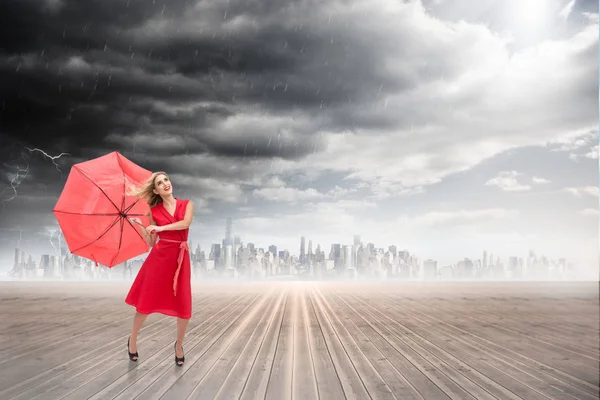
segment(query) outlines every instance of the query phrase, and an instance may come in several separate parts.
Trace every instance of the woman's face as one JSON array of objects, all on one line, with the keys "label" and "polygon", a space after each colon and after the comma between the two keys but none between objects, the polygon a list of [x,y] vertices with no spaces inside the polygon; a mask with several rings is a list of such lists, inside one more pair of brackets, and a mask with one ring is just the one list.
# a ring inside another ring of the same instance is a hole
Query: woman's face
[{"label": "woman's face", "polygon": [[171,194],[173,189],[171,183],[169,179],[166,175],[163,174],[159,174],[155,179],[154,183],[155,187],[154,192],[160,196],[165,196]]}]

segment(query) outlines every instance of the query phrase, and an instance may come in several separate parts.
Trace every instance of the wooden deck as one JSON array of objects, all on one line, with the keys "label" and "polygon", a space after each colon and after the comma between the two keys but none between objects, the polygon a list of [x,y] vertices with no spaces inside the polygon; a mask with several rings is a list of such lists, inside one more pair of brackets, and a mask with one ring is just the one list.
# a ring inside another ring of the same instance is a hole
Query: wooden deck
[{"label": "wooden deck", "polygon": [[274,399],[456,399],[513,399],[540,400],[599,399],[599,304],[597,283],[495,283],[397,284],[269,283],[217,284],[194,287],[194,313],[184,345],[186,363],[182,369],[174,364],[175,319],[152,314],[142,329],[138,345],[141,360],[134,364],[127,359],[126,344],[134,310],[122,302],[129,286],[121,283],[0,283],[0,399]]}]

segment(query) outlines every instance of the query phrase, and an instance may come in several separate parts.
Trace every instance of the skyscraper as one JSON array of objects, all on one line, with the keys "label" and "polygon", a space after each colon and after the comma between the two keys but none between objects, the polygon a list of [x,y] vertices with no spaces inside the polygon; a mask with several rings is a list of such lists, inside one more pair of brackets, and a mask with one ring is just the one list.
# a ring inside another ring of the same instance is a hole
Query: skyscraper
[{"label": "skyscraper", "polygon": [[360,235],[355,234],[353,239],[353,243],[351,251],[352,251],[352,263],[351,261],[352,268],[357,268],[358,264],[358,258],[357,253],[359,248],[361,244],[361,240]]},{"label": "skyscraper", "polygon": [[353,246],[345,245],[343,247],[342,257],[343,269],[345,271],[351,270],[353,267],[352,262],[353,264],[353,254],[352,250]]},{"label": "skyscraper", "polygon": [[233,260],[234,260],[233,253],[233,248],[232,244],[227,244],[224,248],[224,268],[226,269],[230,269],[234,267]]},{"label": "skyscraper", "polygon": [[234,241],[233,246],[233,262],[236,267],[239,266],[237,255],[241,246],[242,246],[241,239],[240,235],[235,235],[233,241]]},{"label": "skyscraper", "polygon": [[224,245],[231,245],[233,246],[232,225],[232,218],[228,217],[227,219],[226,217],[226,223],[225,238]]},{"label": "skyscraper", "polygon": [[519,274],[518,273],[519,260],[517,256],[513,256],[509,257],[508,267],[508,271],[509,271],[511,275],[509,276],[514,277]]},{"label": "skyscraper", "polygon": [[329,257],[329,259],[334,261],[334,268],[337,268],[336,269],[340,267],[340,263],[342,256],[341,252],[342,250],[341,244],[332,244],[331,247],[331,251]]},{"label": "skyscraper", "polygon": [[400,251],[398,252],[398,256],[401,260],[408,261],[408,259],[410,255],[408,251],[404,250],[405,251]]},{"label": "skyscraper", "polygon": [[389,246],[388,250],[395,260],[398,252],[397,247],[398,246],[393,245]]},{"label": "skyscraper", "polygon": [[220,269],[222,265],[221,262],[221,245],[219,244],[212,244],[211,247],[211,251],[209,257],[212,260],[214,260],[214,267],[216,270]]},{"label": "skyscraper", "polygon": [[433,260],[426,260],[423,264],[423,278],[426,280],[433,280],[436,278],[437,272],[437,261]]},{"label": "skyscraper", "polygon": [[300,252],[300,262],[303,264],[306,257],[305,246],[305,237],[303,236],[301,237]]},{"label": "skyscraper", "polygon": [[269,252],[271,252],[275,258],[276,257],[278,256],[277,246],[273,245],[270,245],[269,248]]}]

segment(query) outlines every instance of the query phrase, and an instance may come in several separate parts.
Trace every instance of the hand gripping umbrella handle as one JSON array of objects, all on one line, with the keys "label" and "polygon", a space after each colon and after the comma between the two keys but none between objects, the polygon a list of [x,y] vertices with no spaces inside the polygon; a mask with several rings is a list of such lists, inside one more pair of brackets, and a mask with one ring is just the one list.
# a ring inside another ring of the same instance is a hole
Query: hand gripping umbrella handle
[{"label": "hand gripping umbrella handle", "polygon": [[[135,223],[137,223],[141,226],[145,228],[140,222],[135,221]],[[150,233],[153,234],[156,232],[155,230],[151,230]],[[131,222],[131,219],[130,220]]]}]

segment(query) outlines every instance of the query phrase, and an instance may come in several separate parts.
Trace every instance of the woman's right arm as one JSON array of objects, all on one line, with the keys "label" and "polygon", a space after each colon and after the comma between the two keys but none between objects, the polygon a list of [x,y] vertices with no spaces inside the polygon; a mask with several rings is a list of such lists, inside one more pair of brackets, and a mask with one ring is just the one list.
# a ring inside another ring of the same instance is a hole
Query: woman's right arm
[{"label": "woman's right arm", "polygon": [[[138,228],[142,236],[146,241],[150,247],[152,247],[156,244],[157,236],[155,233],[147,233],[146,229],[138,218],[134,218],[130,220],[137,225]],[[151,214],[148,216],[150,220],[150,225],[154,225],[155,224],[152,218]]]},{"label": "woman's right arm", "polygon": [[[157,238],[158,237],[156,233],[147,233],[145,228],[141,226],[140,226],[144,232],[144,233],[146,240],[150,247],[152,247],[156,244]],[[155,223],[153,219],[151,214],[149,215],[150,223],[151,225],[155,225]]]}]

